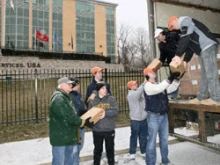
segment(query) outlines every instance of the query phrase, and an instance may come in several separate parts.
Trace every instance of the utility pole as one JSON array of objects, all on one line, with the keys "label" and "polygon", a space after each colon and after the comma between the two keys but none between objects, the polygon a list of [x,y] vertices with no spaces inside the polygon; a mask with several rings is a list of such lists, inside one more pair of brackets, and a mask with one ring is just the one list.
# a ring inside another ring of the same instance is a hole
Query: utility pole
[{"label": "utility pole", "polygon": [[153,2],[154,4],[153,0],[145,0],[147,1],[148,17],[149,32],[150,44],[150,51],[152,55],[152,57],[156,58],[156,49],[155,45],[154,32],[155,28],[154,26],[155,24],[154,19],[155,21],[154,16],[154,7]]}]

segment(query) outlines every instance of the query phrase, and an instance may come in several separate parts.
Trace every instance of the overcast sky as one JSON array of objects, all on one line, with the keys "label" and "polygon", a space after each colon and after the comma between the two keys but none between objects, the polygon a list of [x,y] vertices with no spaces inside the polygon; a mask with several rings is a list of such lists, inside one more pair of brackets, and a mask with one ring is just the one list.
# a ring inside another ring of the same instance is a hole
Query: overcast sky
[{"label": "overcast sky", "polygon": [[116,7],[116,12],[117,26],[119,26],[121,24],[128,24],[135,28],[138,27],[142,27],[148,29],[148,25],[147,10],[147,5],[146,0],[101,0],[104,1],[110,2],[118,4],[117,9]]}]

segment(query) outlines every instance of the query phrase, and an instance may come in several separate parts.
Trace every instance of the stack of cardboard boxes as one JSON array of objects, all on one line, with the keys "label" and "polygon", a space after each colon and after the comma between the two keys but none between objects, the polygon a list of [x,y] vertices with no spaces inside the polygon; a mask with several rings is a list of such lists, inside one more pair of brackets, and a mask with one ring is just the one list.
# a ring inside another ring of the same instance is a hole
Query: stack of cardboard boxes
[{"label": "stack of cardboard boxes", "polygon": [[[179,92],[180,96],[185,97],[196,96],[196,95],[199,90],[200,80],[200,72],[201,70],[199,58],[198,56],[194,54],[192,58],[188,64],[188,66],[186,71],[184,75],[181,79],[180,87]],[[220,77],[220,47],[218,50],[217,59],[218,57],[217,63],[218,67],[219,79]]]}]

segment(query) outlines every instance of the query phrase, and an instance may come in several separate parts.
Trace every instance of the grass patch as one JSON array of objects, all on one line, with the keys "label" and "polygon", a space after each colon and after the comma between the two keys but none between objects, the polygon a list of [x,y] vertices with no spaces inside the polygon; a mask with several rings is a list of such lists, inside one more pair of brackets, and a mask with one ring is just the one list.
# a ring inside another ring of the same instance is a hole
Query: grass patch
[{"label": "grass patch", "polygon": [[[7,127],[8,126],[1,127],[0,132],[0,144],[3,143],[5,143],[17,141],[28,140],[37,138],[41,138],[48,137],[49,135],[49,123],[47,122],[43,122],[38,124],[34,123],[24,124],[14,125]],[[121,127],[128,126],[130,123],[130,119],[128,113],[122,113],[118,115],[116,119],[116,123],[117,127]],[[86,131],[91,131],[91,129],[87,128],[86,127]]]}]

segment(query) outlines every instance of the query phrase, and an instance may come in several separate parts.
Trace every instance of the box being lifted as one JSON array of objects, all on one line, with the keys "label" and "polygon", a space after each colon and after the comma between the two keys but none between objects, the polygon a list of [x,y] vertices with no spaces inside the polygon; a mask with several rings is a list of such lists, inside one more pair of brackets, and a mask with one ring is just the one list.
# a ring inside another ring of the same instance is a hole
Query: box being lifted
[{"label": "box being lifted", "polygon": [[85,114],[81,116],[81,120],[82,119],[86,120],[87,118],[91,117],[90,122],[94,122],[94,124],[98,122],[100,120],[100,116],[103,112],[104,110],[100,108],[92,107],[94,108],[89,109]]},{"label": "box being lifted", "polygon": [[152,68],[155,72],[159,69],[160,69],[161,65],[162,67],[162,62],[156,58],[148,65],[148,68]]},{"label": "box being lifted", "polygon": [[182,77],[183,73],[184,75],[185,70],[183,62],[180,64],[178,64],[174,61],[173,61],[169,64],[170,68],[170,69],[172,73],[175,72],[180,72],[180,76],[178,78]]}]

